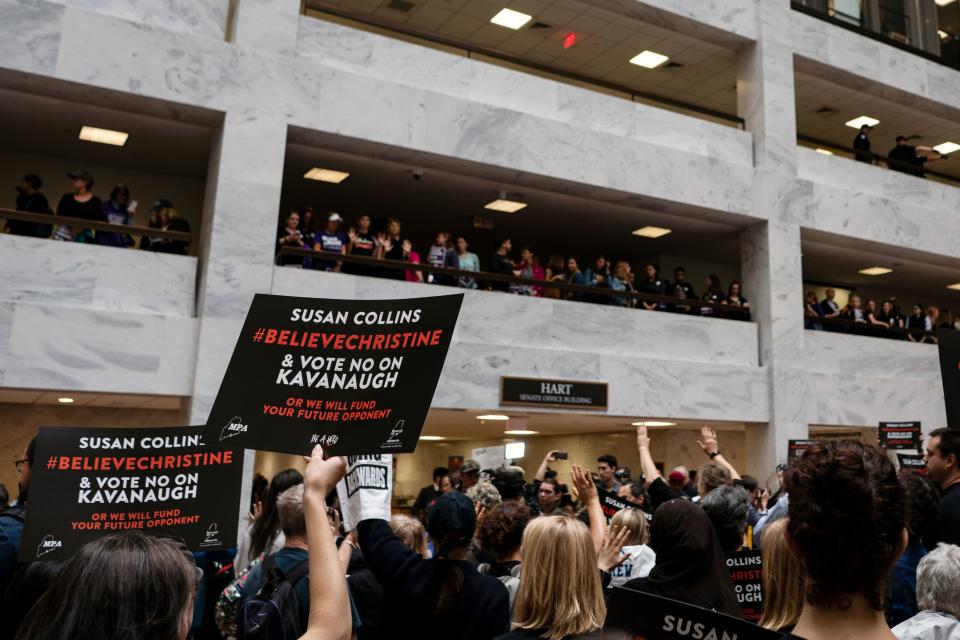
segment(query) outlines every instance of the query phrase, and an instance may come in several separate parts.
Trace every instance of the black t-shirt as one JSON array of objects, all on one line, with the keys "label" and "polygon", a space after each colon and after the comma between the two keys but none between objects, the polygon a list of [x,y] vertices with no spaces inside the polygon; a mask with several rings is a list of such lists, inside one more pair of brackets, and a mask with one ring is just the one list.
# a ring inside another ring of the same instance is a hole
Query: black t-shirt
[{"label": "black t-shirt", "polygon": [[[154,241],[151,246],[151,250],[163,253],[186,255],[190,243],[185,241],[167,240],[158,241]],[[173,219],[166,228],[167,231],[171,231],[187,233],[191,233],[191,228],[188,222],[182,218],[177,217]]]},{"label": "black t-shirt", "polygon": [[[278,256],[278,265],[303,265],[303,257],[285,254],[281,254],[282,247],[309,248],[300,245],[293,241],[284,240],[291,234],[291,230],[285,227],[278,228],[277,236],[276,253]],[[302,241],[302,234],[300,234],[301,239]],[[298,229],[296,233],[300,233]]]},{"label": "black t-shirt", "polygon": [[935,542],[943,542],[955,545],[960,545],[960,481],[941,492],[941,509],[939,523]]},{"label": "black t-shirt", "polygon": [[97,196],[93,196],[86,202],[79,202],[74,198],[73,194],[68,193],[63,195],[59,202],[56,213],[59,216],[71,217],[89,220],[105,220],[102,211],[102,202]]},{"label": "black t-shirt", "polygon": [[[500,254],[496,252],[489,259],[488,268],[491,273],[499,274],[508,276],[513,275],[513,263],[509,256]],[[491,287],[496,290],[507,291],[509,288],[509,283],[496,281],[491,283]]]},{"label": "black t-shirt", "polygon": [[672,290],[673,295],[689,299],[695,299],[696,295],[693,286],[687,281],[678,281],[674,283]]},{"label": "black t-shirt", "polygon": [[[667,295],[666,286],[666,282],[662,279],[657,277],[652,280],[644,279],[637,287],[637,292],[657,295]],[[639,302],[647,305],[654,304],[656,309],[662,309],[667,306],[661,302],[653,302],[641,299],[640,298]]]},{"label": "black t-shirt", "polygon": [[[352,255],[368,257],[372,257],[375,249],[375,244],[373,236],[369,232],[363,233],[356,231],[355,239],[349,247],[348,253]],[[341,269],[344,273],[348,273],[356,275],[370,275],[373,271],[373,266],[365,264],[359,264],[344,262]],[[401,260],[402,258],[402,246],[401,248]]]},{"label": "black t-shirt", "polygon": [[[16,235],[46,238],[51,234],[51,225],[17,220],[8,220],[7,224],[11,234]],[[50,213],[48,201],[42,193],[24,194],[19,192],[16,199],[16,210],[20,211],[45,214]]]}]

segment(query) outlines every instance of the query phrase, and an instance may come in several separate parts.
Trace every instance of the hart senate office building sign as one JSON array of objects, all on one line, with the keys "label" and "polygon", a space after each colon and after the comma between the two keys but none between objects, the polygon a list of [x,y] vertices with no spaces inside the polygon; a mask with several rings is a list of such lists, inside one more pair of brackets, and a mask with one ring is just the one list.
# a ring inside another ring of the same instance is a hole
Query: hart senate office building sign
[{"label": "hart senate office building sign", "polygon": [[514,377],[501,377],[501,405],[512,405],[605,410],[608,403],[607,399],[608,391],[607,383],[583,382],[564,380],[526,378]]}]

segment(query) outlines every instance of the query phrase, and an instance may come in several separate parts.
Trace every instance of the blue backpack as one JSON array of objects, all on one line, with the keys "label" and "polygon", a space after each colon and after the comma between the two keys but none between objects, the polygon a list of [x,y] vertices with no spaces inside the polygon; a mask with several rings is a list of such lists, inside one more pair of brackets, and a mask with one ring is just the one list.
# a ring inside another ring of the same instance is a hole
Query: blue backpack
[{"label": "blue backpack", "polygon": [[239,640],[296,640],[306,631],[301,626],[299,602],[293,587],[308,574],[308,561],[304,560],[295,565],[286,574],[275,566],[274,556],[270,556],[261,563],[263,585],[255,596],[242,605],[238,627]]}]

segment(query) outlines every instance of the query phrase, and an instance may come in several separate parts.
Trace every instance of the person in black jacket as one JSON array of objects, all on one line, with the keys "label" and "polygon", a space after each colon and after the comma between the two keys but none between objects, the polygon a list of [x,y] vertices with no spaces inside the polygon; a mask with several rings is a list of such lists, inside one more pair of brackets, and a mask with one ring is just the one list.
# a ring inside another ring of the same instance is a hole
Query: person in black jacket
[{"label": "person in black jacket", "polygon": [[384,609],[381,613],[380,622],[386,638],[438,638],[468,640],[488,639],[508,631],[510,623],[508,590],[499,579],[480,574],[474,564],[464,559],[476,527],[475,507],[468,497],[458,492],[452,492],[439,497],[429,513],[426,528],[435,546],[435,557],[428,559],[407,547],[395,534],[387,521],[379,519],[364,519],[357,526],[360,548],[374,574],[384,589]]},{"label": "person in black jacket", "polygon": [[868,125],[862,125],[859,132],[855,138],[853,144],[855,159],[862,162],[873,163],[874,155],[871,150],[871,146],[869,138],[872,128]]},{"label": "person in black jacket", "polygon": [[449,476],[449,469],[442,467],[438,467],[433,470],[433,484],[423,487],[418,494],[411,508],[411,515],[422,522],[426,522],[427,509],[437,498],[440,494],[440,489],[444,478]]},{"label": "person in black jacket", "polygon": [[[17,187],[16,210],[33,213],[48,214],[52,213],[46,198],[39,190],[42,186],[42,179],[35,174],[25,175]],[[48,238],[51,233],[51,225],[47,224],[15,220],[8,220],[6,224],[8,232],[14,235],[28,236],[42,238]]]}]

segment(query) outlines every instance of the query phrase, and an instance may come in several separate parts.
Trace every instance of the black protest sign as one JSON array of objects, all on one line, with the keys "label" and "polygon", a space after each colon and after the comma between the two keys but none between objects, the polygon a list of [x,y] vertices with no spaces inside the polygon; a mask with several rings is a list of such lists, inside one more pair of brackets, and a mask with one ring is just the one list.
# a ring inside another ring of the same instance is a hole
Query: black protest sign
[{"label": "black protest sign", "polygon": [[960,331],[943,331],[938,333],[938,348],[947,422],[947,426],[960,429]]},{"label": "black protest sign", "polygon": [[912,422],[880,422],[878,430],[879,445],[881,448],[897,450],[900,449],[919,450],[921,445],[921,422],[916,421]]},{"label": "black protest sign", "polygon": [[911,454],[897,453],[898,461],[901,469],[908,469],[926,477],[927,473],[928,474],[924,456],[920,454]]},{"label": "black protest sign", "polygon": [[201,427],[173,427],[169,428],[41,428],[37,438],[35,462],[31,469],[30,498],[20,556],[20,560],[65,560],[86,543],[109,534],[130,530],[182,539],[191,550],[203,551],[236,546],[243,458],[243,451],[208,442]]},{"label": "black protest sign", "polygon": [[608,523],[616,513],[631,506],[616,494],[602,489],[598,489],[598,493],[601,507]]},{"label": "black protest sign", "polygon": [[741,619],[666,598],[621,587],[614,587],[601,637],[622,639],[626,636],[638,640],[688,640],[692,639],[709,640],[779,640],[782,635]]},{"label": "black protest sign", "polygon": [[816,444],[816,440],[794,440],[792,439],[788,441],[788,464],[792,464],[800,458],[809,446]]},{"label": "black protest sign", "polygon": [[385,300],[345,300],[317,299],[257,294],[253,301],[206,425],[209,438],[238,447],[306,455],[317,442],[334,455],[414,452],[442,369],[462,301],[463,294],[411,299]]},{"label": "black protest sign", "polygon": [[725,559],[744,618],[751,622],[758,622],[763,611],[762,551],[750,549],[735,552]]}]

